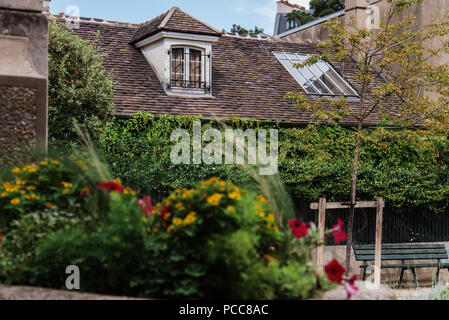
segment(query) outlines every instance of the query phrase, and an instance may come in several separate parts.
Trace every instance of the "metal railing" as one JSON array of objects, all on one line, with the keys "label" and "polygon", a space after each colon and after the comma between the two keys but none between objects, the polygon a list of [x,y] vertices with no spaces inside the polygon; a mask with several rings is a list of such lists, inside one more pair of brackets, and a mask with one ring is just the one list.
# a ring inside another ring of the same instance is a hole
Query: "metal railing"
[{"label": "metal railing", "polygon": [[207,94],[211,93],[211,55],[202,53],[201,51],[193,49],[187,53],[185,48],[180,48],[183,50],[173,51],[178,48],[175,48],[168,51],[170,62],[170,77],[168,87],[168,89],[173,89],[200,90]]}]

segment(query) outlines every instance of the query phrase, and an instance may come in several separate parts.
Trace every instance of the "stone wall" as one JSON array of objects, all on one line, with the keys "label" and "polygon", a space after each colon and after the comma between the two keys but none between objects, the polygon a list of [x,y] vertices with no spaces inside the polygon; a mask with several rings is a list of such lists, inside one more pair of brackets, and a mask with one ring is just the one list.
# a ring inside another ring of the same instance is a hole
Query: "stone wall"
[{"label": "stone wall", "polygon": [[[395,23],[411,16],[415,16],[417,25],[422,25],[430,23],[437,20],[445,11],[449,10],[449,0],[427,0],[426,2],[414,5],[393,19]],[[298,28],[297,32],[291,31],[287,32],[281,38],[286,40],[315,43],[328,39],[328,31],[322,27],[326,20],[318,20],[319,23],[313,22]],[[365,8],[369,5],[366,0],[346,0],[346,12],[343,16],[339,16],[339,20],[344,20],[347,25],[355,25],[359,28],[365,28],[367,17]],[[381,21],[385,21],[389,6],[388,0],[371,0],[369,3],[378,8]],[[449,54],[443,54],[438,58],[433,58],[431,61],[436,64],[449,63]],[[449,39],[436,39],[425,43],[428,48],[436,48],[441,46],[441,41]]]},{"label": "stone wall", "polygon": [[48,46],[48,23],[46,15],[42,14],[43,6],[43,0],[0,0],[0,135],[0,160],[2,164],[16,162],[24,153],[29,155],[31,150],[47,150],[47,112]]}]

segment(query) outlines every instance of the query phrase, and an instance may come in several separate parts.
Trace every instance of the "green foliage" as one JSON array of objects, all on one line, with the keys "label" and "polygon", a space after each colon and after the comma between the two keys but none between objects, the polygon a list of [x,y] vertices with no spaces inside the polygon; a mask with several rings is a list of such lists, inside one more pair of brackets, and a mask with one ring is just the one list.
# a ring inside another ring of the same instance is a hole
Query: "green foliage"
[{"label": "green foliage", "polygon": [[344,9],[345,1],[343,0],[311,0],[310,3],[310,9],[314,10],[314,16],[317,17],[322,17],[333,13]]},{"label": "green foliage", "polygon": [[[148,228],[152,235],[147,239],[146,250],[148,255],[142,270],[142,276],[135,278],[134,287],[143,289],[146,296],[161,298],[194,298],[257,299],[271,298],[276,299],[298,299],[310,297],[317,293],[315,274],[307,265],[310,246],[294,246],[305,260],[300,260],[289,245],[292,236],[278,229],[275,214],[270,212],[270,207],[264,197],[238,188],[230,183],[213,178],[196,185],[194,189],[177,190],[150,212],[148,218]],[[282,284],[282,276],[292,280],[292,284]],[[296,276],[299,269],[301,280]],[[301,264],[304,268],[297,268]],[[254,274],[256,267],[258,274]]]},{"label": "green foliage", "polygon": [[143,253],[144,231],[141,211],[137,207],[136,200],[130,200],[115,192],[111,197],[110,210],[104,223],[97,226],[93,232],[89,233],[84,229],[78,226],[69,230],[60,230],[43,240],[36,249],[36,264],[44,271],[42,275],[61,275],[47,278],[44,277],[40,279],[41,284],[46,283],[51,284],[53,288],[64,285],[66,275],[60,272],[68,265],[77,265],[82,272],[81,286],[83,291],[123,295],[135,294],[130,289],[130,281],[140,264]]},{"label": "green foliage", "polygon": [[77,265],[82,273],[81,289],[86,292],[95,292],[109,294],[135,294],[130,288],[130,282],[138,267],[143,253],[144,231],[141,211],[137,207],[137,202],[117,193],[111,194],[110,210],[103,222],[94,221],[89,216],[81,218],[74,214],[55,211],[47,211],[29,214],[20,219],[13,222],[12,228],[5,237],[0,252],[0,260],[2,267],[0,271],[0,278],[7,283],[33,285],[64,289],[66,275],[65,268],[70,265]]},{"label": "green foliage", "polygon": [[[424,132],[405,130],[372,129],[366,131],[362,140],[361,151],[358,200],[374,200],[378,196],[383,196],[389,205],[399,208],[426,207],[429,212],[443,211],[448,204],[449,172],[449,141],[443,137],[434,137]],[[190,187],[197,181],[207,179],[214,176],[250,187],[254,182],[250,176],[236,166],[215,165],[211,166],[181,165],[176,166],[171,163],[169,156],[173,144],[170,140],[170,133],[177,128],[191,129],[196,117],[164,116],[157,118],[142,112],[129,120],[122,120],[109,127],[101,141],[105,156],[112,168],[115,176],[120,176],[125,183],[144,194],[160,191],[169,191],[177,188]],[[231,128],[239,128],[243,130],[250,128],[279,128],[279,171],[283,181],[289,188],[294,198],[307,202],[316,201],[320,196],[335,201],[348,200],[356,130],[352,128],[311,126],[306,128],[289,128],[277,126],[268,126],[256,120],[246,119],[230,119],[225,122]],[[221,124],[207,123],[203,121],[203,130],[213,127],[223,130]]]},{"label": "green foliage", "polygon": [[39,162],[28,164],[22,167],[15,167],[5,179],[0,181],[0,206],[2,210],[0,217],[0,230],[7,228],[9,222],[26,213],[37,212],[49,208],[56,208],[76,213],[96,212],[96,209],[100,207],[103,198],[101,193],[96,192],[96,184],[104,178],[95,168],[87,153],[74,153],[67,157],[48,157]]},{"label": "green foliage", "polygon": [[315,17],[305,12],[298,10],[294,10],[286,15],[288,16],[287,17],[288,21],[298,21],[300,25],[302,25],[312,21],[316,19]]},{"label": "green foliage", "polygon": [[[4,282],[10,284],[34,284],[46,286],[51,285],[39,280],[44,276],[48,277],[47,270],[41,266],[36,264],[36,248],[40,242],[53,232],[66,230],[76,227],[83,227],[87,229],[91,228],[94,220],[90,217],[81,217],[76,214],[68,212],[47,209],[43,211],[31,213],[25,215],[19,219],[12,222],[8,233],[0,243],[0,279]],[[57,287],[61,286],[60,282]]]},{"label": "green foliage", "polygon": [[[193,122],[202,118],[193,117],[162,115],[157,118],[147,113],[138,113],[129,120],[116,120],[106,131],[101,140],[101,145],[103,156],[109,164],[114,175],[119,176],[125,184],[132,187],[142,195],[150,194],[154,192],[168,192],[177,188],[188,187],[192,186],[195,182],[215,176],[220,178],[229,179],[238,184],[251,180],[246,174],[242,174],[238,168],[231,166],[201,165],[174,165],[170,159],[170,151],[174,144],[170,139],[171,133],[177,129],[185,129],[192,132]],[[249,121],[248,124],[242,120],[230,119],[230,125],[244,128],[245,125],[257,126],[257,121]],[[211,127],[212,123],[202,123],[203,132]]]},{"label": "green foliage", "polygon": [[65,29],[64,25],[54,22],[50,22],[49,27],[49,138],[51,143],[61,146],[77,141],[78,137],[73,126],[74,119],[82,129],[90,133],[93,138],[97,137],[108,120],[112,119],[112,106],[111,99],[113,95],[113,80],[103,67],[104,56],[93,42],[83,40]]},{"label": "green foliage", "polygon": [[246,29],[239,25],[233,24],[233,25],[230,31],[232,33],[236,33],[242,35],[254,35],[263,34],[264,30],[263,28],[259,28],[258,26],[255,26],[254,29]]}]

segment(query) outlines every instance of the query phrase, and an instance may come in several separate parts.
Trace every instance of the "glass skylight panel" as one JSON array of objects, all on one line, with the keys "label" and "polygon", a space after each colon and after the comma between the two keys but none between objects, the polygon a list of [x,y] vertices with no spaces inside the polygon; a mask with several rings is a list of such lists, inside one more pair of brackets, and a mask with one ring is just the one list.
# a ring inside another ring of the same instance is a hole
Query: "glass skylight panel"
[{"label": "glass skylight panel", "polygon": [[311,95],[328,96],[338,96],[343,95],[349,97],[358,97],[357,92],[352,88],[348,82],[339,75],[329,63],[322,61],[320,61],[311,66],[306,66],[302,68],[296,68],[295,65],[302,63],[311,55],[283,52],[274,52],[274,54],[286,69],[301,86],[304,89]]}]

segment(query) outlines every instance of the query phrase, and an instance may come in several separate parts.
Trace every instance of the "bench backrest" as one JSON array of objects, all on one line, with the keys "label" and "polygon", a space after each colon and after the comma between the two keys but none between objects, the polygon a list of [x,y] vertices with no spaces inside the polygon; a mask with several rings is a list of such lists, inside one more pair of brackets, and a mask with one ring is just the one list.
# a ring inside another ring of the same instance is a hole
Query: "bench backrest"
[{"label": "bench backrest", "polygon": [[[447,259],[448,255],[444,244],[382,244],[382,260],[416,260]],[[374,261],[375,257],[375,245],[353,245],[356,261]]]}]

